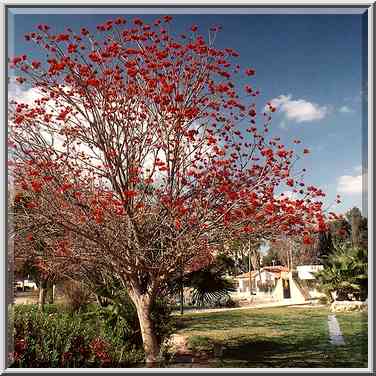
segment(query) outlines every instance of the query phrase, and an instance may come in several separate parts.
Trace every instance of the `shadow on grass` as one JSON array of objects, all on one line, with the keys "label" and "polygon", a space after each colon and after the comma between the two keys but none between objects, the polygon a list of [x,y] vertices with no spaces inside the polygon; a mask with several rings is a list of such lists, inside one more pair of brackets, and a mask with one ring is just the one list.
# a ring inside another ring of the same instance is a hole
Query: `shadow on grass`
[{"label": "shadow on grass", "polygon": [[280,340],[257,340],[255,341],[243,342],[242,344],[229,348],[225,348],[221,357],[218,361],[216,366],[221,367],[237,367],[260,368],[358,368],[367,367],[367,360],[362,357],[353,357],[354,349],[347,347],[335,347],[325,342],[313,344],[306,340],[292,344],[284,343]]}]

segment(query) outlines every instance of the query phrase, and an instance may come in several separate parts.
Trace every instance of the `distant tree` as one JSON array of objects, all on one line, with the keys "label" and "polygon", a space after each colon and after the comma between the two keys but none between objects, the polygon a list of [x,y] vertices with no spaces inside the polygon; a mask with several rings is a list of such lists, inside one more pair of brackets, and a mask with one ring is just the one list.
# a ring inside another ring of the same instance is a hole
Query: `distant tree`
[{"label": "distant tree", "polygon": [[[55,268],[47,269],[40,265],[49,253],[47,239],[61,239],[61,232],[53,232],[49,231],[46,239],[45,230],[39,221],[34,219],[31,207],[32,198],[26,192],[17,192],[12,198],[9,206],[11,215],[12,225],[14,231],[13,244],[13,257],[20,262],[21,267],[20,272],[25,276],[29,275],[32,280],[37,284],[39,291],[38,306],[42,310],[48,298],[48,303],[53,303],[54,297],[53,285],[62,277],[62,268],[58,272]],[[57,246],[55,251],[59,252],[59,246]]]},{"label": "distant tree", "polygon": [[316,236],[316,245],[318,248],[318,253],[321,257],[326,256],[336,251],[337,248],[347,243],[351,243],[355,247],[361,247],[366,249],[368,245],[368,231],[367,218],[362,216],[360,210],[355,207],[350,210],[343,216],[341,216],[329,222],[327,231],[320,232]]},{"label": "distant tree", "polygon": [[320,260],[324,267],[324,269],[315,275],[320,283],[321,290],[330,296],[335,292],[337,296],[337,300],[345,300],[349,299],[350,294],[359,299],[366,299],[368,291],[368,233],[367,218],[362,217],[360,210],[355,207],[347,212],[345,216],[330,223],[328,232],[325,234],[320,234],[320,245],[323,246]]},{"label": "distant tree", "polygon": [[269,266],[278,265],[282,265],[281,256],[280,252],[275,248],[275,247],[271,246],[270,247],[265,255],[263,256],[262,261],[263,266]]}]

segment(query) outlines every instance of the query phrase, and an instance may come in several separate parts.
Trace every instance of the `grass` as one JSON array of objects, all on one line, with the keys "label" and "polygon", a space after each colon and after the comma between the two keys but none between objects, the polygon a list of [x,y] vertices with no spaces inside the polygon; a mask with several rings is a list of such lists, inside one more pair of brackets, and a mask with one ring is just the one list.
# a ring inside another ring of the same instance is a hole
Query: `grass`
[{"label": "grass", "polygon": [[329,341],[329,337],[327,320],[329,312],[327,308],[305,308],[279,307],[209,313],[186,314],[177,321],[178,333],[188,336],[188,346],[195,352],[205,352],[212,355],[221,349],[214,367],[281,368],[285,367],[294,368],[300,367],[313,368],[335,368],[367,367],[367,315],[359,313],[336,314],[342,330],[346,344],[340,347],[332,345]]},{"label": "grass", "polygon": [[337,320],[339,323],[346,345],[346,346],[338,348],[337,355],[341,364],[346,364],[346,358],[351,357],[351,361],[355,364],[367,366],[368,338],[368,318],[367,313],[353,312],[351,313],[341,313],[336,314]]}]

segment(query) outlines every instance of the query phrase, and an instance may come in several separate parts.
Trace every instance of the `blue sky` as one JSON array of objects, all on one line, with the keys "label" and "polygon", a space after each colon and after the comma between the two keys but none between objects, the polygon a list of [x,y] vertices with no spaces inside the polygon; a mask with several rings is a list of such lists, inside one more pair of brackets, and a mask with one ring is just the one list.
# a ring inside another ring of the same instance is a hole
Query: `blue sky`
[{"label": "blue sky", "polygon": [[[312,152],[300,162],[299,167],[307,168],[306,181],[322,188],[328,194],[324,202],[328,206],[333,202],[337,193],[342,195],[342,203],[330,209],[341,214],[356,205],[364,212],[366,203],[362,196],[362,178],[365,174],[362,152],[366,151],[366,115],[362,109],[367,79],[367,70],[362,59],[366,52],[365,18],[360,15],[238,15],[203,14],[199,15],[174,15],[173,30],[178,32],[187,31],[192,24],[197,24],[203,32],[214,24],[221,24],[224,30],[217,36],[216,47],[232,47],[240,53],[239,63],[244,67],[253,67],[257,71],[252,85],[260,89],[262,103],[273,99],[278,108],[272,123],[273,133],[286,141],[300,138],[304,146]],[[45,23],[60,31],[67,27],[78,29],[83,26],[93,28],[100,23],[114,17],[108,14],[68,14],[18,14],[9,18],[9,54],[30,53],[31,44],[24,41],[24,33],[31,31],[38,23]],[[154,20],[158,15],[125,15],[127,19],[139,17],[147,21]]]}]

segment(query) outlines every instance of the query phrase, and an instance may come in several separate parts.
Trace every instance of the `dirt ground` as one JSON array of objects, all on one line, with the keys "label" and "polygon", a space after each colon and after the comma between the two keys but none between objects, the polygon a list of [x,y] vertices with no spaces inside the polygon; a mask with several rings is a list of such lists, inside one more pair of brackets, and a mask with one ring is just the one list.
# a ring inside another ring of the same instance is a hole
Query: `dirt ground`
[{"label": "dirt ground", "polygon": [[173,349],[174,356],[173,357],[173,361],[169,366],[169,368],[205,368],[210,367],[211,363],[215,360],[215,357],[211,358],[206,354],[194,353],[188,348],[187,343],[187,336],[179,334],[173,334],[171,338],[171,342]]}]

